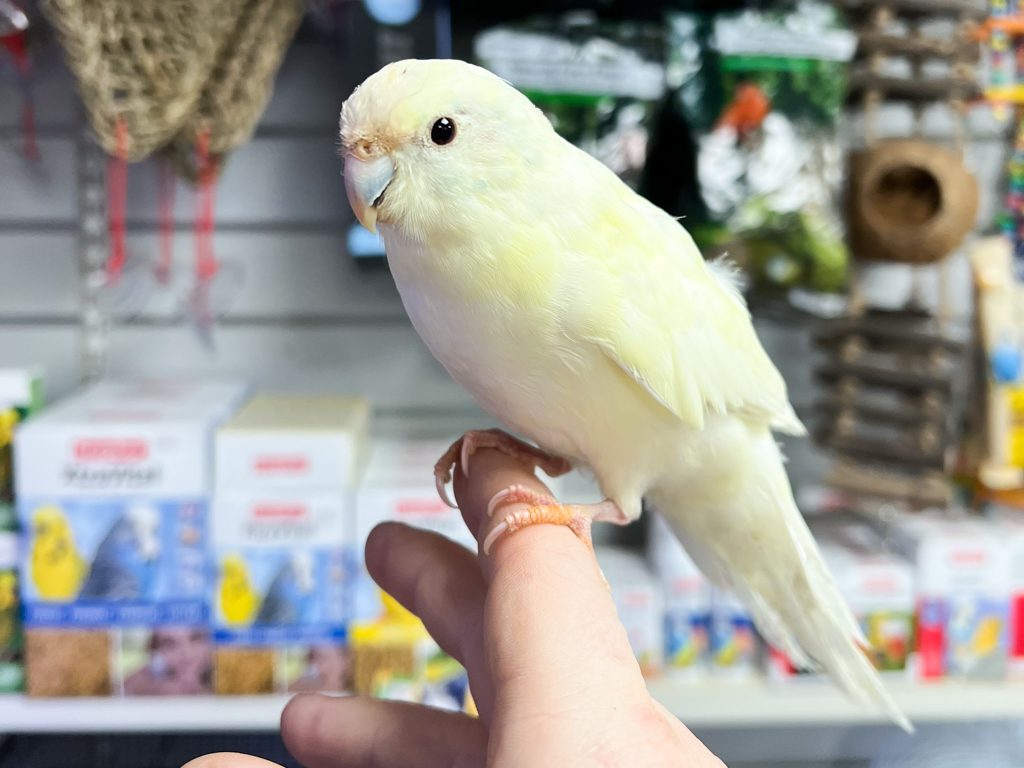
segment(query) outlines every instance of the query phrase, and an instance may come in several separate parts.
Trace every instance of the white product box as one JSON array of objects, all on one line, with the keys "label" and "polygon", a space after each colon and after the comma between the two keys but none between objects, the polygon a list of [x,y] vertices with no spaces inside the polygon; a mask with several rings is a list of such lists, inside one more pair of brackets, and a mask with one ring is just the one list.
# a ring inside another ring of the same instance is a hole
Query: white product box
[{"label": "white product box", "polygon": [[350,545],[351,495],[339,493],[281,493],[275,494],[222,493],[214,499],[212,531],[215,577],[212,587],[211,608],[215,642],[219,645],[269,646],[343,643],[349,614],[348,590],[353,574],[352,549]]},{"label": "white product box", "polygon": [[1008,551],[1010,574],[1010,623],[1008,637],[1009,673],[1016,679],[1024,678],[1024,512],[1017,510],[1004,510],[996,516],[994,521],[999,527],[1001,537]]},{"label": "white product box", "polygon": [[663,517],[651,513],[649,520],[648,541],[648,558],[661,589],[664,601],[663,632],[663,651],[666,674],[682,678],[697,678],[707,673],[711,617],[711,585],[694,563]]},{"label": "white product box", "polygon": [[[885,550],[884,543],[876,531],[862,523],[831,524],[827,521],[822,525],[812,527],[820,550],[842,596],[854,614],[872,648],[871,659],[878,670],[886,675],[905,676],[910,673],[909,658],[912,649],[916,595],[913,566],[906,559]],[[769,670],[771,679],[778,680],[821,678],[818,674],[803,670],[796,670],[778,650],[772,649]]]},{"label": "white product box", "polygon": [[210,597],[217,645],[270,646],[343,643],[350,610],[349,592],[354,573],[354,515],[355,487],[367,449],[370,404],[364,398],[324,395],[255,395],[217,432],[215,495],[211,537],[216,576]]},{"label": "white product box", "polygon": [[242,490],[253,493],[299,490],[307,491],[350,488],[356,484],[367,440],[371,409],[367,400],[354,397],[278,395],[257,395],[247,402],[239,412],[218,431],[216,445],[216,492]]},{"label": "white product box", "polygon": [[619,617],[625,627],[630,643],[644,676],[655,676],[661,672],[663,665],[663,624],[664,606],[661,590],[653,575],[640,555],[610,547],[598,547],[597,559],[610,586]]},{"label": "white product box", "polygon": [[975,519],[955,519],[921,513],[901,515],[888,531],[897,549],[914,564],[917,593],[917,642],[913,662],[917,675],[926,679],[955,676],[1001,680],[1006,674],[1010,588],[1010,567],[1008,550],[994,526]]},{"label": "white product box", "polygon": [[23,498],[195,497],[209,494],[212,475],[212,429],[230,414],[244,398],[246,387],[236,382],[142,381],[134,382],[108,382],[95,385],[43,412],[19,428],[16,441],[17,493]]},{"label": "white product box", "polygon": [[744,604],[732,591],[714,587],[712,591],[712,603],[710,641],[711,672],[716,676],[728,680],[746,680],[756,675],[758,666],[759,640],[752,618]]},{"label": "white product box", "polygon": [[[455,438],[412,438],[390,437],[375,439],[367,466],[356,496],[356,514],[355,543],[358,562],[362,563],[366,541],[374,527],[385,521],[396,521],[442,534],[471,549],[476,549],[476,542],[466,526],[458,509],[450,509],[438,496],[433,475],[434,464]],[[357,594],[354,607],[356,620],[373,621],[384,611],[379,590],[362,567],[357,582]]]},{"label": "white product box", "polygon": [[199,625],[206,624],[207,507],[212,475],[213,430],[243,399],[246,387],[236,382],[144,381],[100,383],[27,421],[18,431],[16,443],[16,482],[19,514],[25,535],[22,588],[27,627],[94,628],[118,626]]}]

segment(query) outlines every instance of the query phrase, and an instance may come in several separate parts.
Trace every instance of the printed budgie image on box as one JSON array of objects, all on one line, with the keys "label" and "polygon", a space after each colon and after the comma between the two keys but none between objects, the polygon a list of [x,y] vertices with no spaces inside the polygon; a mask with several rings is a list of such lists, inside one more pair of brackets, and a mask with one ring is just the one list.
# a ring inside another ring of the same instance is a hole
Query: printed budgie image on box
[{"label": "printed budgie image on box", "polygon": [[38,626],[124,626],[172,623],[201,623],[205,620],[204,593],[204,510],[201,504],[150,501],[82,499],[58,502],[21,501],[28,543],[23,554],[25,609],[28,623]]},{"label": "printed budgie image on box", "polygon": [[214,613],[217,642],[250,645],[278,645],[282,643],[311,643],[341,641],[345,638],[346,607],[345,592],[347,578],[343,552],[324,550],[249,549],[245,550],[223,550],[218,553]]}]

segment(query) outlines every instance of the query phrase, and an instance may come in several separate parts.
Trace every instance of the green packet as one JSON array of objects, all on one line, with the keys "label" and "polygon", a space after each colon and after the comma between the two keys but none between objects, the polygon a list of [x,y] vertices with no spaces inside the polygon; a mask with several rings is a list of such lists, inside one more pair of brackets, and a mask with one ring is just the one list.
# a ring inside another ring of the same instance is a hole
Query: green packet
[{"label": "green packet", "polygon": [[667,80],[673,91],[672,108],[678,111],[694,136],[696,177],[693,181],[702,211],[687,224],[704,250],[728,250],[750,276],[755,287],[782,290],[800,288],[829,293],[845,289],[850,258],[844,241],[838,192],[843,172],[837,125],[846,93],[849,65],[856,48],[856,37],[832,6],[816,2],[800,2],[791,10],[756,10],[717,14],[668,14]]},{"label": "green packet", "polygon": [[579,12],[559,17],[537,18],[514,24],[497,26],[480,32],[474,40],[475,61],[520,89],[548,116],[558,133],[611,168],[623,180],[636,189],[647,158],[649,140],[658,105],[665,93],[664,34],[662,26],[637,22],[602,22],[590,13]]}]

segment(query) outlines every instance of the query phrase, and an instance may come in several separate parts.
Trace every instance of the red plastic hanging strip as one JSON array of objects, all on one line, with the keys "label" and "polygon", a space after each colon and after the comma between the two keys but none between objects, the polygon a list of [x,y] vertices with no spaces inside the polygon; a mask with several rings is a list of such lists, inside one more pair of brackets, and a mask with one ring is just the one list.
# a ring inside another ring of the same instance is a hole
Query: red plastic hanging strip
[{"label": "red plastic hanging strip", "polygon": [[160,234],[159,254],[156,270],[156,278],[161,285],[165,285],[169,282],[173,265],[174,225],[173,217],[176,186],[176,179],[170,166],[166,161],[161,161],[157,165],[158,183],[159,230]]},{"label": "red plastic hanging strip", "polygon": [[197,205],[195,228],[195,264],[197,281],[208,282],[217,273],[218,265],[213,249],[213,237],[215,201],[215,186],[216,174],[214,164],[210,158],[208,129],[204,128],[198,132],[196,143],[196,156],[198,176]]},{"label": "red plastic hanging strip", "polygon": [[115,284],[120,280],[127,259],[126,244],[126,208],[128,137],[127,126],[123,117],[118,117],[115,129],[116,148],[114,156],[108,157],[107,164],[108,214],[109,226],[110,251],[106,268],[107,278],[110,283]]},{"label": "red plastic hanging strip", "polygon": [[27,47],[26,36],[25,32],[17,32],[0,38],[4,46],[8,49],[15,66],[22,90],[22,112],[21,121],[23,145],[23,151],[26,157],[32,160],[39,160],[40,153],[36,137],[34,101],[32,91],[32,82],[33,70]]}]

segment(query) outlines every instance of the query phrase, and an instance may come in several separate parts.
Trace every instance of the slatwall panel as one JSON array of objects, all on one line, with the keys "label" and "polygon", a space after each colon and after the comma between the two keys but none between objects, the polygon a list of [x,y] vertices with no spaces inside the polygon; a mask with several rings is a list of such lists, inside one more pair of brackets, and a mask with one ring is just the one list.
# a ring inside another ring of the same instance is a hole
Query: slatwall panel
[{"label": "slatwall panel", "polygon": [[[325,44],[304,41],[292,49],[278,78],[276,91],[252,142],[232,156],[218,188],[216,250],[222,259],[239,264],[245,278],[210,351],[181,319],[181,305],[190,280],[192,195],[186,184],[179,185],[174,208],[176,276],[170,288],[155,296],[142,316],[116,325],[110,352],[110,373],[230,372],[245,375],[261,385],[350,390],[369,394],[385,408],[469,408],[468,400],[433,361],[410,329],[386,269],[356,263],[344,252],[345,231],[350,223],[335,145],[338,108],[353,84],[340,57]],[[75,162],[82,110],[55,46],[39,61],[36,94],[42,163],[31,166],[18,153],[19,99],[10,79],[0,80],[0,361],[5,364],[43,363],[50,393],[57,396],[75,385],[79,369]],[[158,254],[157,171],[151,163],[131,167],[129,183],[128,245],[132,260],[151,264]],[[987,226],[998,209],[997,184],[1005,157],[1005,128],[983,111],[971,114],[968,160],[982,181],[983,196],[979,223]],[[787,378],[798,411],[806,415],[813,399],[808,328],[760,321],[762,336]],[[792,472],[814,476],[824,462],[804,440],[789,445]],[[953,126],[948,112],[938,107],[927,112],[923,134],[932,138],[950,138]],[[887,107],[883,112],[883,133],[906,134],[912,125],[910,111]],[[961,259],[950,285],[959,307],[968,306],[969,274]],[[900,292],[900,270],[880,270],[871,278],[881,292]],[[862,125],[856,113],[844,124],[850,141],[856,141]]]},{"label": "slatwall panel", "polygon": [[[201,344],[183,318],[183,305],[191,282],[193,192],[180,182],[175,195],[175,271],[170,286],[154,294],[142,315],[115,326],[110,353],[110,373],[234,372],[266,385],[349,390],[371,394],[384,407],[467,408],[468,401],[423,348],[406,321],[386,267],[356,263],[345,253],[345,234],[350,221],[336,150],[337,117],[341,102],[351,87],[339,57],[324,44],[295,45],[279,75],[275,93],[252,142],[232,155],[218,187],[216,250],[220,258],[239,267],[244,277],[211,350]],[[28,163],[19,153],[19,95],[9,80],[0,81],[0,357],[4,364],[43,363],[51,396],[72,389],[79,376],[79,280],[76,253],[77,197],[74,166],[83,111],[56,48],[50,48],[38,63],[35,90],[41,164]],[[153,162],[131,166],[129,177],[128,248],[131,259],[150,269],[159,254],[157,170]]]}]

